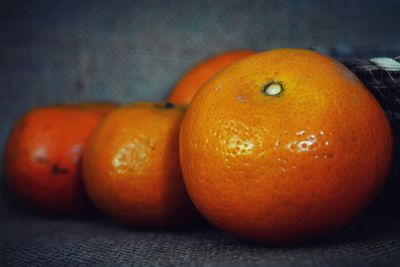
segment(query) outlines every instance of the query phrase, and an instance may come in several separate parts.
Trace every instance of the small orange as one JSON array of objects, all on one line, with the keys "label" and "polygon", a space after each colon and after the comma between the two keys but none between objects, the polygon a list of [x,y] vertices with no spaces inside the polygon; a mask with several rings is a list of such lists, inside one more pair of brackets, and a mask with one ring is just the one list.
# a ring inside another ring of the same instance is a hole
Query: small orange
[{"label": "small orange", "polygon": [[183,181],[179,163],[178,141],[180,124],[184,113],[184,107],[173,105],[169,103],[162,104],[146,103],[135,103],[120,108],[108,115],[95,132],[89,142],[84,158],[84,181],[89,195],[95,204],[105,213],[117,220],[131,226],[145,228],[156,228],[173,226],[191,220],[196,212],[187,194]]},{"label": "small orange", "polygon": [[239,60],[247,57],[254,54],[256,52],[249,50],[235,50],[212,57],[202,62],[191,69],[181,78],[173,89],[171,93],[168,98],[169,102],[177,104],[189,104],[193,97],[205,82],[215,74],[219,71],[224,68],[230,64]]},{"label": "small orange", "polygon": [[218,74],[203,86],[192,102],[182,122],[180,137],[180,154],[185,183],[190,196],[200,213],[217,226],[225,230],[251,240],[274,243],[291,243],[327,234],[343,226],[364,209],[382,187],[391,162],[392,154],[392,137],[389,123],[379,104],[355,76],[339,62],[315,52],[298,49],[280,49],[260,53],[233,64]]},{"label": "small orange", "polygon": [[114,104],[94,103],[96,104],[77,104],[59,105],[37,108],[24,115],[14,127],[6,145],[5,154],[5,174],[10,187],[27,202],[37,208],[50,214],[67,215],[81,213],[89,203],[84,190],[81,174],[81,157],[88,138],[101,119],[116,107]]}]

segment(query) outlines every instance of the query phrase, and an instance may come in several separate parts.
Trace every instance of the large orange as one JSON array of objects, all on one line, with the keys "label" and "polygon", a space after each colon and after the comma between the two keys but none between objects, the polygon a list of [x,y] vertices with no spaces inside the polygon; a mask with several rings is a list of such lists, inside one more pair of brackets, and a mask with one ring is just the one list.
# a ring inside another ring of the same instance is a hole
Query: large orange
[{"label": "large orange", "polygon": [[239,60],[248,57],[256,52],[249,50],[235,50],[212,57],[202,62],[191,69],[186,73],[183,76],[178,82],[172,90],[171,94],[169,95],[168,100],[169,101],[176,104],[189,104],[193,97],[205,82],[215,74],[222,69],[230,64]]},{"label": "large orange", "polygon": [[76,104],[60,105],[36,108],[23,116],[15,126],[7,142],[5,152],[5,172],[7,180],[11,187],[17,194],[34,207],[51,214],[73,214],[82,212],[87,205],[87,198],[84,191],[81,173],[81,157],[87,140],[94,129],[104,116],[114,109],[116,105],[96,103],[97,104]]},{"label": "large orange", "polygon": [[387,118],[375,99],[352,73],[337,61],[312,51],[293,49],[280,49],[258,54],[233,64],[212,78],[199,92],[193,100],[183,120],[180,137],[180,152],[184,178],[189,194],[199,211],[209,220],[220,228],[248,239],[264,242],[279,243],[295,242],[329,233],[343,226],[364,209],[382,187],[391,162],[392,152],[392,134]]},{"label": "large orange", "polygon": [[180,124],[184,113],[184,108],[170,104],[134,103],[118,109],[105,118],[90,140],[84,158],[84,177],[86,188],[92,200],[103,212],[120,221],[130,226],[144,228],[156,228],[173,226],[192,220],[195,214],[195,210],[185,190],[179,163],[178,141]]}]

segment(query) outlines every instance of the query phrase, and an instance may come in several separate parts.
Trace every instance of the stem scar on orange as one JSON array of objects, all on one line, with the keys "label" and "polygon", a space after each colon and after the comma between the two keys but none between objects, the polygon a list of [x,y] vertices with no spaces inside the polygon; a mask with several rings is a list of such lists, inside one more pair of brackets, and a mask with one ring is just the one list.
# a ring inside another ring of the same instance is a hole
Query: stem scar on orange
[{"label": "stem scar on orange", "polygon": [[255,52],[250,50],[235,50],[212,57],[202,62],[191,69],[186,73],[183,76],[178,82],[172,91],[167,100],[176,104],[189,104],[193,97],[205,82],[215,74],[222,69],[232,63],[249,56],[255,54]]},{"label": "stem scar on orange", "polygon": [[116,110],[106,117],[94,133],[89,142],[83,164],[85,185],[89,195],[93,201],[104,213],[121,222],[130,226],[142,228],[161,228],[180,225],[183,223],[193,221],[198,215],[187,194],[182,177],[179,161],[178,143],[180,125],[185,109],[181,106],[175,106],[169,103],[162,104],[148,103],[133,103]]},{"label": "stem scar on orange", "polygon": [[36,108],[22,117],[14,127],[6,145],[5,154],[5,173],[8,184],[23,200],[40,210],[54,215],[68,215],[82,213],[87,210],[88,199],[84,190],[81,174],[81,159],[87,140],[94,129],[106,114],[115,109],[116,105],[104,103],[94,103],[92,104],[67,104]]},{"label": "stem scar on orange", "polygon": [[194,98],[186,113],[181,126],[180,141],[180,154],[184,180],[190,196],[198,210],[210,221],[220,228],[245,238],[261,242],[278,243],[292,243],[327,234],[342,227],[363,210],[373,199],[384,183],[392,158],[392,136],[390,126],[384,112],[374,98],[355,76],[339,62],[315,52],[298,49],[279,49],[254,55],[231,65],[209,80]]}]

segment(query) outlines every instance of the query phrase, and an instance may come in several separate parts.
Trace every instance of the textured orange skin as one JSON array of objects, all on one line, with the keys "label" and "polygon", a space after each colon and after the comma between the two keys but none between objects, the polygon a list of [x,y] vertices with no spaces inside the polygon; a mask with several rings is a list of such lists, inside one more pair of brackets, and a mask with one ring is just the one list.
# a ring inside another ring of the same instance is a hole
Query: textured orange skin
[{"label": "textured orange skin", "polygon": [[80,169],[81,157],[88,138],[94,129],[104,116],[114,109],[114,104],[76,104],[52,106],[36,108],[23,116],[14,127],[6,145],[5,154],[5,172],[8,183],[13,190],[28,203],[40,210],[54,215],[68,215],[80,213],[88,206],[88,200],[84,191]]},{"label": "textured orange skin", "polygon": [[[194,98],[183,119],[180,136],[180,155],[185,184],[191,198],[201,214],[218,227],[247,239],[270,243],[293,243],[327,234],[343,226],[363,210],[381,188],[391,163],[392,153],[392,136],[388,120],[375,99],[352,73],[339,63],[327,57],[312,51],[293,49],[280,49],[258,54],[233,64],[218,74],[205,85]],[[268,96],[263,93],[264,86],[272,81],[282,83],[284,90],[279,96]]]},{"label": "textured orange skin", "polygon": [[195,209],[187,194],[183,181],[179,163],[178,141],[180,124],[184,113],[184,107],[164,108],[163,104],[143,103],[135,103],[118,109],[105,118],[90,140],[84,159],[84,180],[89,195],[95,204],[105,213],[117,220],[129,226],[144,228],[160,228],[174,226],[194,219]]},{"label": "textured orange skin", "polygon": [[255,54],[255,52],[250,50],[236,50],[234,51],[228,52],[208,59],[202,62],[191,69],[187,73],[186,72],[173,89],[171,93],[168,98],[169,102],[177,104],[189,104],[194,96],[204,83],[219,71],[232,63],[249,56]]}]

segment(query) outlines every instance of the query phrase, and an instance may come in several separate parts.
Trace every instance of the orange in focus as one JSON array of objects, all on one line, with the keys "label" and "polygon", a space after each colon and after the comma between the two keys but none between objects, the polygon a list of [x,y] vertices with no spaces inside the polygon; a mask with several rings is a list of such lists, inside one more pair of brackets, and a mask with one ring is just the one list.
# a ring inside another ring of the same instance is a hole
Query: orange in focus
[{"label": "orange in focus", "polygon": [[203,86],[191,103],[182,122],[180,137],[180,154],[185,183],[191,198],[201,214],[218,227],[242,237],[260,242],[279,243],[292,243],[327,234],[342,227],[357,215],[372,201],[383,185],[390,166],[392,155],[392,134],[387,118],[377,102],[355,75],[339,62],[315,52],[298,49],[279,49],[257,54],[235,63],[224,69]]}]

